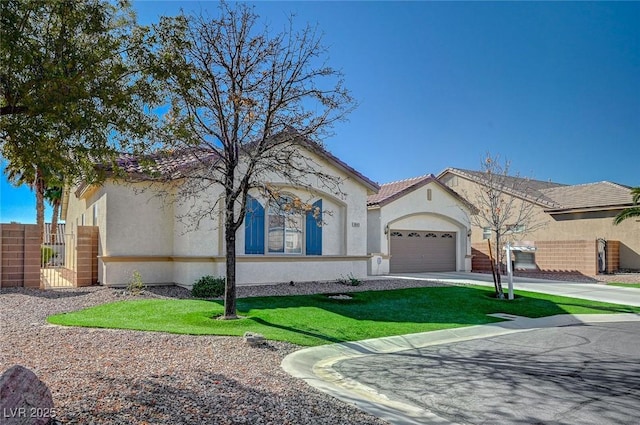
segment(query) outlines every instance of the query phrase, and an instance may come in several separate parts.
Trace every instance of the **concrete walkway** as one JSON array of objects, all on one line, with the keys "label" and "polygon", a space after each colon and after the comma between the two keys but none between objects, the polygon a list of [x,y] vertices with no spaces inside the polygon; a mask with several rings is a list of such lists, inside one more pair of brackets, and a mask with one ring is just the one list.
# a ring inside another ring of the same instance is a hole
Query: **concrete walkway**
[{"label": "concrete walkway", "polygon": [[[303,379],[310,385],[387,421],[393,424],[450,424],[451,422],[415,405],[390,399],[375,389],[362,384],[339,373],[334,366],[347,360],[380,354],[396,353],[430,346],[482,339],[554,327],[594,323],[640,321],[640,315],[633,314],[589,315],[562,315],[535,319],[497,314],[508,321],[484,325],[465,327],[454,329],[314,347],[301,350],[286,357],[282,363],[283,369],[295,377]],[[601,301],[640,306],[640,290],[592,284],[583,284],[524,278],[516,278],[514,282],[515,289]],[[428,280],[493,286],[491,275],[464,273],[422,273],[418,274],[389,276],[394,278]]]}]

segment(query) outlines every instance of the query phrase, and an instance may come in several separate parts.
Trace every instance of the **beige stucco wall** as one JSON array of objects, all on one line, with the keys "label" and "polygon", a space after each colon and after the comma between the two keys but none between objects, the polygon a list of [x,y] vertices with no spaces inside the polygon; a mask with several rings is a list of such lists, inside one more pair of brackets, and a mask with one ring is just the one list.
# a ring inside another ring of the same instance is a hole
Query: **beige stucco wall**
[{"label": "beige stucco wall", "polygon": [[[172,204],[166,204],[144,183],[126,184],[107,179],[102,185],[90,187],[79,198],[71,191],[67,209],[66,222],[73,232],[83,222],[87,225],[97,225],[99,229],[99,257],[125,257],[168,256],[173,254],[173,217]],[[171,278],[166,278],[166,272],[174,267],[169,263],[165,264],[127,261],[123,264],[99,261],[98,270],[98,280],[102,283],[126,284],[130,281],[134,270],[138,270],[146,281],[154,283],[170,282]]]},{"label": "beige stucco wall", "polygon": [[368,257],[340,256],[333,257],[329,256],[312,258],[308,257],[299,260],[287,261],[283,258],[266,258],[263,262],[252,259],[248,261],[239,260],[237,267],[238,281],[243,282],[251,281],[257,283],[292,282],[323,281],[334,281],[352,276],[360,279],[367,276],[367,263]]},{"label": "beige stucco wall", "polygon": [[[213,256],[222,255],[223,250],[221,245],[222,237],[222,226],[217,213],[215,220],[209,217],[203,217],[198,223],[190,221],[185,218],[181,218],[188,214],[192,205],[191,201],[185,202],[179,199],[174,204],[174,217],[172,217],[174,229],[173,234],[173,254],[179,256]],[[204,202],[215,202],[216,200],[223,204],[223,200],[220,197],[220,191],[211,185],[207,190],[203,192],[194,209],[204,208]]]},{"label": "beige stucco wall", "polygon": [[[178,217],[185,215],[193,204],[180,202],[177,196],[165,203],[146,183],[124,184],[109,180],[102,185],[85,192],[84,197],[78,198],[71,193],[67,210],[67,222],[75,222],[85,213],[85,221],[92,216],[92,206],[98,205],[97,224],[100,228],[100,244],[99,279],[101,283],[111,285],[126,285],[130,280],[134,270],[140,271],[145,283],[176,283],[188,287],[203,275],[221,276],[225,274],[224,251],[224,231],[219,213],[202,219],[197,228],[192,224],[185,225]],[[333,280],[350,275],[360,278],[367,276],[366,239],[366,206],[367,188],[349,174],[340,169],[328,166],[327,170],[338,176],[343,181],[340,194],[330,193],[329,188],[321,187],[313,176],[301,184],[313,188],[311,193],[300,187],[293,187],[278,179],[276,174],[266,174],[262,177],[285,192],[299,196],[305,202],[323,198],[323,255],[311,261],[303,256],[245,256],[244,251],[244,226],[240,227],[236,236],[237,270],[238,284],[312,280]],[[212,186],[201,194],[200,199],[208,201],[220,199],[221,191]],[[326,160],[313,154],[308,154],[318,163],[327,166]]]},{"label": "beige stucco wall", "polygon": [[634,219],[628,219],[617,226],[613,225],[613,216],[597,218],[581,218],[577,215],[570,215],[571,219],[559,220],[553,218],[549,220],[548,225],[535,234],[535,240],[593,240],[601,238],[620,241],[620,268],[640,270],[640,220]]},{"label": "beige stucco wall", "polygon": [[[520,234],[508,235],[505,240],[550,241],[585,240],[594,240],[601,238],[620,241],[620,267],[626,269],[640,269],[640,221],[636,219],[629,219],[617,226],[613,225],[613,218],[618,211],[591,213],[558,215],[553,216],[545,212],[543,207],[534,206],[533,222],[539,225],[537,229]],[[481,186],[458,176],[455,180],[456,184],[448,183],[450,187],[472,203],[474,202],[474,194]],[[472,234],[472,243],[482,242],[482,228],[473,225]]]},{"label": "beige stucco wall", "polygon": [[[370,208],[368,219],[377,224],[377,229],[371,231],[368,245],[370,249],[379,249],[369,253],[373,255],[369,268],[369,274],[387,274],[389,270],[389,249],[390,245],[388,229],[409,230],[427,230],[456,232],[456,270],[461,271],[469,271],[471,267],[470,247],[467,233],[470,226],[467,209],[462,202],[436,183],[431,182],[379,208]],[[431,190],[431,201],[427,196],[428,190]]]}]

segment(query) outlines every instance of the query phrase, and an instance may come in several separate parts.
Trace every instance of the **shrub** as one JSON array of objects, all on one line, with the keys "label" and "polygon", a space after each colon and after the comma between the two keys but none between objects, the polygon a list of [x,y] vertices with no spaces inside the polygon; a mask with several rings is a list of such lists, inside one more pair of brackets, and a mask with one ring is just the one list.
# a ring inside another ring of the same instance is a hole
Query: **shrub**
[{"label": "shrub", "polygon": [[46,246],[41,246],[41,266],[44,266],[48,264],[50,260],[55,254],[54,249],[50,247]]},{"label": "shrub", "polygon": [[215,277],[208,275],[204,276],[195,282],[192,288],[191,292],[193,297],[200,298],[214,298],[219,297],[223,295],[225,290],[225,277]]},{"label": "shrub", "polygon": [[359,279],[355,277],[351,273],[346,277],[342,276],[336,281],[341,284],[349,286],[358,286],[362,283]]},{"label": "shrub", "polygon": [[132,278],[129,283],[127,287],[127,291],[132,295],[136,296],[141,294],[145,288],[142,278],[141,274],[136,270],[132,273]]}]

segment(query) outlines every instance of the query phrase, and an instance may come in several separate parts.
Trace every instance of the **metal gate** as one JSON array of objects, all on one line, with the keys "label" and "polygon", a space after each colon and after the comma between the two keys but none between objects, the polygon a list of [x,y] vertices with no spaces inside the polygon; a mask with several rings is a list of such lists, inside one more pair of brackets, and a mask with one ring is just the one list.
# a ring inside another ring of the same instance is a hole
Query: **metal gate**
[{"label": "metal gate", "polygon": [[597,241],[597,250],[598,272],[599,274],[603,274],[608,272],[607,267],[607,257],[606,259],[607,251],[607,241],[600,237]]},{"label": "metal gate", "polygon": [[75,260],[75,243],[73,234],[66,234],[62,235],[57,235],[57,240],[50,241],[45,238],[45,242],[50,242],[41,244],[41,285],[44,289],[67,288],[71,288],[75,287],[74,280],[74,273],[69,266],[74,264]]}]

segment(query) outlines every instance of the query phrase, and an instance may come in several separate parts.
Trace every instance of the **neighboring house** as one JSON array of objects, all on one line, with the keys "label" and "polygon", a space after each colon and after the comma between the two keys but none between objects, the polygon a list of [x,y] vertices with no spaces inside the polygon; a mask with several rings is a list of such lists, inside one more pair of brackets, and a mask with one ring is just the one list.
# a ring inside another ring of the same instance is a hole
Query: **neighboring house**
[{"label": "neighboring house", "polygon": [[[510,194],[520,200],[533,204],[535,211],[534,220],[544,225],[537,229],[517,228],[508,238],[521,245],[535,247],[535,251],[516,253],[516,267],[529,269],[575,271],[590,275],[600,272],[613,272],[623,269],[640,270],[640,220],[629,219],[616,226],[612,221],[618,213],[632,204],[631,188],[620,184],[605,182],[576,185],[565,185],[549,182],[511,177],[517,181],[519,190]],[[482,172],[452,168],[447,168],[437,178],[472,203],[478,190],[483,190],[486,184]],[[483,269],[487,267],[486,256],[486,244],[483,240],[483,229],[473,227],[471,241],[474,251],[473,269]]]},{"label": "neighboring house", "polygon": [[[217,209],[212,212],[213,218],[203,218],[195,231],[179,219],[188,212],[189,204],[176,202],[156,196],[158,185],[181,185],[181,171],[195,163],[190,153],[157,158],[154,169],[163,176],[172,176],[171,181],[150,183],[143,178],[144,169],[135,157],[125,154],[117,161],[131,179],[109,178],[100,185],[84,184],[64,192],[62,214],[71,233],[78,225],[93,225],[99,227],[98,279],[101,284],[122,285],[129,282],[135,269],[140,272],[144,281],[149,284],[174,283],[188,288],[203,275],[225,276],[224,227],[221,222],[222,213]],[[347,276],[366,277],[369,257],[366,252],[367,226],[366,198],[380,189],[376,184],[319,146],[309,149],[300,146],[306,156],[321,167],[323,172],[341,178],[341,195],[332,194],[313,177],[303,185],[294,187],[275,175],[265,175],[265,182],[279,190],[279,202],[268,201],[258,191],[250,192],[245,223],[236,234],[237,284],[299,281],[332,280]],[[222,197],[222,188],[210,185],[192,202],[213,204]],[[302,201],[314,207],[306,214],[292,213],[281,205]]]},{"label": "neighboring house", "polygon": [[468,215],[472,207],[455,192],[443,184],[432,174],[381,185],[379,193],[370,195],[367,200],[368,212],[368,238],[367,251],[373,255],[369,272],[373,275],[392,273],[442,271],[470,271],[471,267],[470,224]]}]

